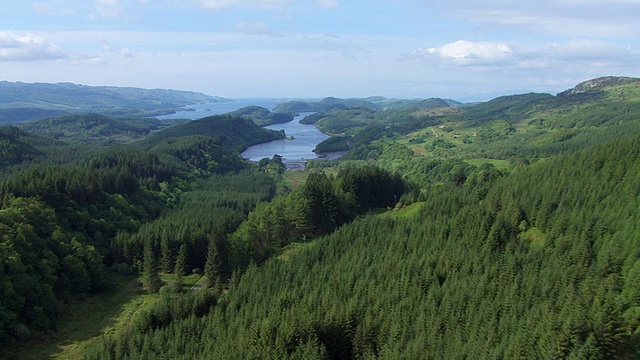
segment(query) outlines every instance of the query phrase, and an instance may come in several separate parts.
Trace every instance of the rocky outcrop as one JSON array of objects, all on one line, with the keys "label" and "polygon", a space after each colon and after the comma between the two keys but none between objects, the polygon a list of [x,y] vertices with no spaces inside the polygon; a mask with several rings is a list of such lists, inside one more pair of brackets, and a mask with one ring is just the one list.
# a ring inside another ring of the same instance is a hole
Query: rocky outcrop
[{"label": "rocky outcrop", "polygon": [[559,93],[556,95],[559,97],[568,97],[576,95],[590,91],[599,90],[609,87],[627,84],[636,82],[640,83],[640,78],[626,77],[606,76],[608,77],[601,77],[582,82],[573,88]]}]

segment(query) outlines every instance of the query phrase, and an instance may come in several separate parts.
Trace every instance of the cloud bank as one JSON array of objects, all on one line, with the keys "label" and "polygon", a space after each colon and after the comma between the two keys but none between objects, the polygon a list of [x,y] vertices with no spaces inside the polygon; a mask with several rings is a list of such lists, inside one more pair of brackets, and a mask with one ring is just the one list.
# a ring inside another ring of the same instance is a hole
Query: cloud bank
[{"label": "cloud bank", "polygon": [[7,61],[29,61],[66,59],[71,57],[53,44],[47,41],[45,38],[34,36],[28,33],[18,37],[9,31],[0,32],[0,60]]},{"label": "cloud bank", "polygon": [[621,47],[605,41],[596,39],[574,39],[564,42],[553,42],[540,44],[515,42],[509,44],[501,42],[476,42],[465,40],[461,40],[426,49],[422,48],[403,53],[397,60],[430,65],[466,67],[475,66],[502,68],[508,67],[517,68],[550,68],[570,65],[579,66],[599,66],[605,64],[622,67],[640,62],[640,52],[630,47]]}]

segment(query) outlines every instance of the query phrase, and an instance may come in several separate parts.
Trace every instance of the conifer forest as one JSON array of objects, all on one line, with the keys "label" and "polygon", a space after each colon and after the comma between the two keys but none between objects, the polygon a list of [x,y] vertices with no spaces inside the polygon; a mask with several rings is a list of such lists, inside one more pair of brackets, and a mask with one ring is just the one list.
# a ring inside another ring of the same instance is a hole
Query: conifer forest
[{"label": "conifer forest", "polygon": [[[0,126],[0,359],[622,359],[640,359],[640,78],[605,77],[555,95],[534,93],[502,96],[486,102],[466,104],[441,99],[405,100],[379,98],[284,102],[272,110],[256,107],[194,120],[159,120],[149,109],[117,112],[100,109],[11,122],[12,113],[4,112]],[[303,169],[291,168],[278,153],[254,163],[243,159],[240,153],[252,145],[286,138],[287,134],[261,126],[289,121],[302,112],[311,113],[301,121],[331,136],[315,148],[318,154],[341,152],[341,158],[309,160]]]}]

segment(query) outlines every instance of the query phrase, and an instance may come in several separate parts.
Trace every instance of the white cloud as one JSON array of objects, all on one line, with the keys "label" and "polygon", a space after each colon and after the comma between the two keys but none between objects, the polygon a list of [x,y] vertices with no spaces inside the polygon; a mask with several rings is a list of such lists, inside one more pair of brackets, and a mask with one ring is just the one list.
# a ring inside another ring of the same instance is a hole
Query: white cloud
[{"label": "white cloud", "polygon": [[443,59],[449,60],[459,65],[476,65],[502,63],[513,55],[513,50],[507,45],[503,43],[489,42],[473,42],[464,40],[460,40],[434,48],[430,48],[426,51],[430,54],[434,54]]},{"label": "white cloud", "polygon": [[426,49],[421,48],[403,54],[396,60],[401,61],[427,64],[432,65],[474,66],[493,67],[497,70],[506,67],[511,67],[537,69],[567,66],[593,66],[605,64],[624,66],[640,62],[640,53],[635,49],[628,47],[624,48],[598,39],[575,39],[564,42],[557,42],[542,44],[516,43],[509,44],[498,42],[474,42],[461,40],[439,46]]},{"label": "white cloud", "polygon": [[45,38],[34,36],[28,33],[21,36],[17,36],[8,31],[0,32],[0,60],[9,61],[22,61],[45,60],[62,59],[69,58],[69,55],[60,49],[55,45],[47,41]]}]

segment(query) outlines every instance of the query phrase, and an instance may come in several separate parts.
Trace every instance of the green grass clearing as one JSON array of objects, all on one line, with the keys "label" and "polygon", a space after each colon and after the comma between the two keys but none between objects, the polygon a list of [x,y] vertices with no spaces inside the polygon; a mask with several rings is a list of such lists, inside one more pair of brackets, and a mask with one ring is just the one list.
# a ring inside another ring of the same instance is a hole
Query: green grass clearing
[{"label": "green grass clearing", "polygon": [[384,212],[380,216],[392,218],[396,219],[401,218],[413,217],[419,212],[422,206],[422,202],[418,202],[399,208]]},{"label": "green grass clearing", "polygon": [[477,158],[475,159],[471,159],[463,160],[467,163],[474,166],[479,167],[484,164],[489,163],[499,170],[507,170],[511,168],[511,166],[508,160],[493,159],[485,158]]},{"label": "green grass clearing", "polygon": [[284,181],[285,186],[292,190],[294,190],[305,183],[309,175],[309,171],[285,171],[282,175],[283,183]]},{"label": "green grass clearing", "polygon": [[[84,351],[91,343],[100,337],[116,333],[127,327],[135,316],[142,310],[150,308],[159,299],[160,295],[148,293],[142,285],[142,276],[115,277],[113,290],[91,296],[84,300],[65,305],[58,324],[58,332],[48,340],[33,340],[16,349],[13,354],[9,353],[9,358],[29,360],[52,359],[81,359]],[[195,274],[183,277],[183,292],[187,292],[192,287],[201,279],[202,275]],[[174,275],[163,274],[161,277],[165,283],[174,279]]]}]

